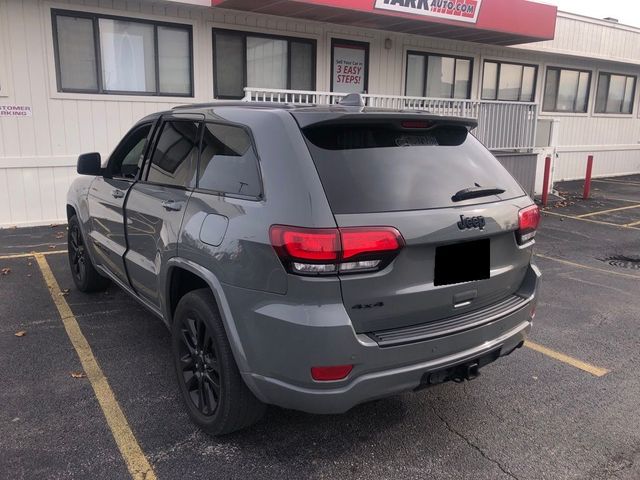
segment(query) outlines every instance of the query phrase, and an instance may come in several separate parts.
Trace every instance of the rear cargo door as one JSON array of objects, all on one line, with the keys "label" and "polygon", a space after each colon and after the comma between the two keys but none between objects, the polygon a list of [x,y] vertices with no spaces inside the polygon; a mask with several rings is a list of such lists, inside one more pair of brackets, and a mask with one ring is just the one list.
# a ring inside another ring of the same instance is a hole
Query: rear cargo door
[{"label": "rear cargo door", "polygon": [[372,120],[326,121],[304,127],[303,131],[337,223],[339,227],[370,226],[394,226],[403,236],[405,245],[394,260],[379,272],[340,274],[343,301],[357,332],[369,332],[420,324],[465,313],[502,300],[515,292],[522,282],[530,259],[531,250],[518,246],[514,232],[518,225],[518,211],[525,194],[520,186],[490,153],[461,124],[404,119],[397,115],[386,119],[378,117]]}]

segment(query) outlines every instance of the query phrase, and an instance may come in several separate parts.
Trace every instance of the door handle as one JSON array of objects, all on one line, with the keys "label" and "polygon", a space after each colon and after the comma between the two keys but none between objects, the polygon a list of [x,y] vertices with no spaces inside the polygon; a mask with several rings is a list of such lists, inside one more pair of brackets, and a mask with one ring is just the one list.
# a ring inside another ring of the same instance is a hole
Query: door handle
[{"label": "door handle", "polygon": [[113,189],[111,192],[111,194],[114,198],[118,199],[123,198],[125,194],[121,190],[117,189]]},{"label": "door handle", "polygon": [[164,209],[168,211],[180,211],[182,207],[182,203],[181,202],[177,202],[173,200],[166,200],[161,203],[161,204]]}]

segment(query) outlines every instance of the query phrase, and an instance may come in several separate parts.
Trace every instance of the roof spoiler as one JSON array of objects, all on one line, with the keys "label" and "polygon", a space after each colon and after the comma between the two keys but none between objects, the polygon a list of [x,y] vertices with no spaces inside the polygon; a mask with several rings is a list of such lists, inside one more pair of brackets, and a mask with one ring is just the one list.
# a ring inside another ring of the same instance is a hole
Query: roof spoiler
[{"label": "roof spoiler", "polygon": [[444,116],[422,111],[379,111],[363,109],[355,112],[343,111],[345,112],[333,111],[328,112],[298,111],[291,111],[291,114],[295,117],[301,129],[312,125],[317,126],[332,124],[352,124],[356,123],[360,124],[367,123],[371,124],[380,123],[387,123],[390,121],[419,121],[432,123],[435,126],[448,126],[463,127],[468,130],[472,130],[477,127],[478,123],[477,118]]}]

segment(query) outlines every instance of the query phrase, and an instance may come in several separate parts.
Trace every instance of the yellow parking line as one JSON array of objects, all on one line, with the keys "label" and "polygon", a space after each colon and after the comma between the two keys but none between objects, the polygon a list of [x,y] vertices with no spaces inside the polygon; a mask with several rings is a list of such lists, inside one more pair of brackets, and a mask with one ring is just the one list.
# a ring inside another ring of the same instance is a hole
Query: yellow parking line
[{"label": "yellow parking line", "polygon": [[631,209],[640,208],[640,204],[636,204],[634,205],[628,206],[599,211],[592,212],[580,215],[577,215],[576,218],[583,218],[595,215],[605,214],[608,213]]},{"label": "yellow parking line", "polygon": [[593,182],[611,183],[616,184],[622,184],[627,185],[640,186],[640,183],[631,181],[613,180],[614,179],[606,180],[596,179],[592,179]]},{"label": "yellow parking line", "polygon": [[548,256],[543,254],[535,253],[535,256],[545,259],[550,260],[568,265],[575,267],[591,270],[612,275],[619,276],[636,279],[640,279],[640,275],[636,275],[622,272],[613,271],[596,267],[594,267],[578,263],[563,259]]},{"label": "yellow parking line", "polygon": [[57,251],[35,252],[27,253],[0,255],[0,260],[9,259],[22,258],[33,257],[37,254],[43,255],[47,255],[67,253],[67,250],[61,250]]},{"label": "yellow parking line", "polygon": [[624,225],[626,226],[624,227],[631,227],[635,226],[640,225],[640,221],[635,221],[637,222],[632,222]]},{"label": "yellow parking line", "polygon": [[155,480],[156,475],[135,437],[120,406],[85,337],[82,332],[76,319],[64,297],[43,252],[32,254],[36,259],[48,288],[52,299],[57,308],[63,322],[66,332],[77,353],[85,373],[91,384],[117,445],[131,475],[134,479]]},{"label": "yellow parking line", "polygon": [[631,200],[627,198],[611,197],[599,197],[602,198],[604,200],[612,200],[615,202],[621,202],[634,203],[638,203],[638,200]]},{"label": "yellow parking line", "polygon": [[640,230],[640,228],[623,224],[618,224],[610,222],[595,220],[587,218],[580,218],[580,217],[563,214],[558,213],[545,210],[543,213],[546,214],[566,218],[587,222],[598,224],[618,227],[631,229]]},{"label": "yellow parking line", "polygon": [[567,364],[596,376],[601,377],[609,373],[609,370],[592,365],[564,354],[527,340],[524,345],[529,348],[559,361]]}]

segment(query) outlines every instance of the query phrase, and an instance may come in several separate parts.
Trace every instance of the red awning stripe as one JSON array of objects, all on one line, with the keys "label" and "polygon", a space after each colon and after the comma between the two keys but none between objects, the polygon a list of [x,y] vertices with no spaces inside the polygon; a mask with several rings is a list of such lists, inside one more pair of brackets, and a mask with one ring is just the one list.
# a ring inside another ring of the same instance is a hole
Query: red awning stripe
[{"label": "red awning stripe", "polygon": [[[554,39],[557,7],[526,0],[263,0],[211,0],[212,6],[296,18],[370,28],[456,39],[474,38],[479,42],[506,45],[534,41]],[[442,31],[444,24],[453,28]],[[475,31],[479,35],[468,35]]]}]

